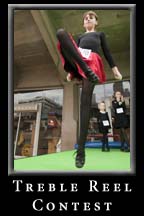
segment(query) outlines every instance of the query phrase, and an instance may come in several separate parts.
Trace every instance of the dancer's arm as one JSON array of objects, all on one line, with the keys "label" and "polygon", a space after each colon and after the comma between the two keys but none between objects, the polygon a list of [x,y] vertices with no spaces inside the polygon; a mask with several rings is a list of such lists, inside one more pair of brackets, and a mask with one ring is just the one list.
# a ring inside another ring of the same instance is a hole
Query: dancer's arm
[{"label": "dancer's arm", "polygon": [[102,32],[101,33],[100,37],[101,39],[101,46],[105,57],[109,65],[112,69],[112,71],[114,75],[115,79],[121,80],[122,78],[122,76],[118,69],[118,68],[115,63],[110,52],[107,42],[105,34]]}]

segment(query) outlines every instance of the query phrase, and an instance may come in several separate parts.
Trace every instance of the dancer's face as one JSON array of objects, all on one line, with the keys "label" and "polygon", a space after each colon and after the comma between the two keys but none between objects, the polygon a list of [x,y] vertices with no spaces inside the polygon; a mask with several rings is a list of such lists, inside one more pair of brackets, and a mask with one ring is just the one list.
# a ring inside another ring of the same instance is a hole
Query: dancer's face
[{"label": "dancer's face", "polygon": [[84,18],[84,25],[83,25],[85,29],[91,31],[89,30],[94,30],[96,25],[97,25],[97,21],[94,15],[91,15],[87,14]]},{"label": "dancer's face", "polygon": [[104,103],[100,103],[99,106],[99,110],[101,111],[105,111],[106,108]]},{"label": "dancer's face", "polygon": [[121,96],[121,92],[117,91],[115,94],[116,99],[120,99],[122,95]]}]

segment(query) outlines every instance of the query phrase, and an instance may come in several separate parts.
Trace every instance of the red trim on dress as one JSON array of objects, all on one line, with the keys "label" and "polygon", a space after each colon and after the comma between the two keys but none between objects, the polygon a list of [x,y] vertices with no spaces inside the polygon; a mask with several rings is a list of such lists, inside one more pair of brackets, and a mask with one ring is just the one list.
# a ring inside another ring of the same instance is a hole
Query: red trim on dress
[{"label": "red trim on dress", "polygon": [[[90,56],[88,57],[90,58],[84,58],[81,54],[76,43],[70,34],[69,33],[70,39],[71,39],[73,44],[77,50],[82,59],[83,59],[96,75],[99,77],[100,83],[104,83],[106,80],[106,75],[104,69],[104,67],[102,59],[97,53],[91,52]],[[65,60],[61,52],[61,47],[60,42],[58,42],[57,47],[60,53],[61,61],[64,67],[65,61]],[[83,77],[87,79],[87,78],[83,71],[77,63],[75,62],[76,65],[78,69],[78,73]],[[70,73],[73,78],[74,78],[74,73],[70,71],[69,73]]]}]

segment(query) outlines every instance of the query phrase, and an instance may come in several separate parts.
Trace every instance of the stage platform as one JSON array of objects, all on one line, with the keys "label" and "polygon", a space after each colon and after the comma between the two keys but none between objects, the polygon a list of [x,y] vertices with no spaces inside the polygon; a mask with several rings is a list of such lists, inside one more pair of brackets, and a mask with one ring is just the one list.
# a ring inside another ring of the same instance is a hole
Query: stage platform
[{"label": "stage platform", "polygon": [[103,152],[102,153],[101,148],[86,148],[86,163],[84,167],[79,169],[75,167],[75,157],[74,152],[77,150],[66,151],[57,153],[49,154],[38,156],[19,159],[14,160],[14,169],[15,171],[28,172],[30,173],[35,172],[60,172],[64,173],[69,172],[129,172],[130,170],[131,165],[130,160],[130,152],[122,152],[117,148],[113,148],[108,152]]}]

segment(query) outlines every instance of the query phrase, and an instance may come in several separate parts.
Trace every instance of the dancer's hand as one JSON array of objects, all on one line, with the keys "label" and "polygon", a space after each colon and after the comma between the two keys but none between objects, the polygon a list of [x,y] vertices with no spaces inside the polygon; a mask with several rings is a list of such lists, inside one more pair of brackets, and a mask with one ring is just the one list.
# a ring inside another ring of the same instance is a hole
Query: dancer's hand
[{"label": "dancer's hand", "polygon": [[121,101],[124,102],[124,98],[122,94],[121,99]]},{"label": "dancer's hand", "polygon": [[75,84],[79,84],[83,81],[82,80],[74,77],[73,74],[69,73],[68,74],[66,78],[68,82],[72,82],[71,81]]},{"label": "dancer's hand", "polygon": [[71,82],[72,81],[72,77],[70,73],[69,72],[66,78],[68,82]]},{"label": "dancer's hand", "polygon": [[113,116],[112,118],[112,123],[114,123],[114,119],[115,120]]},{"label": "dancer's hand", "polygon": [[122,76],[117,67],[116,66],[112,68],[112,69],[115,79],[120,80],[122,80]]}]

